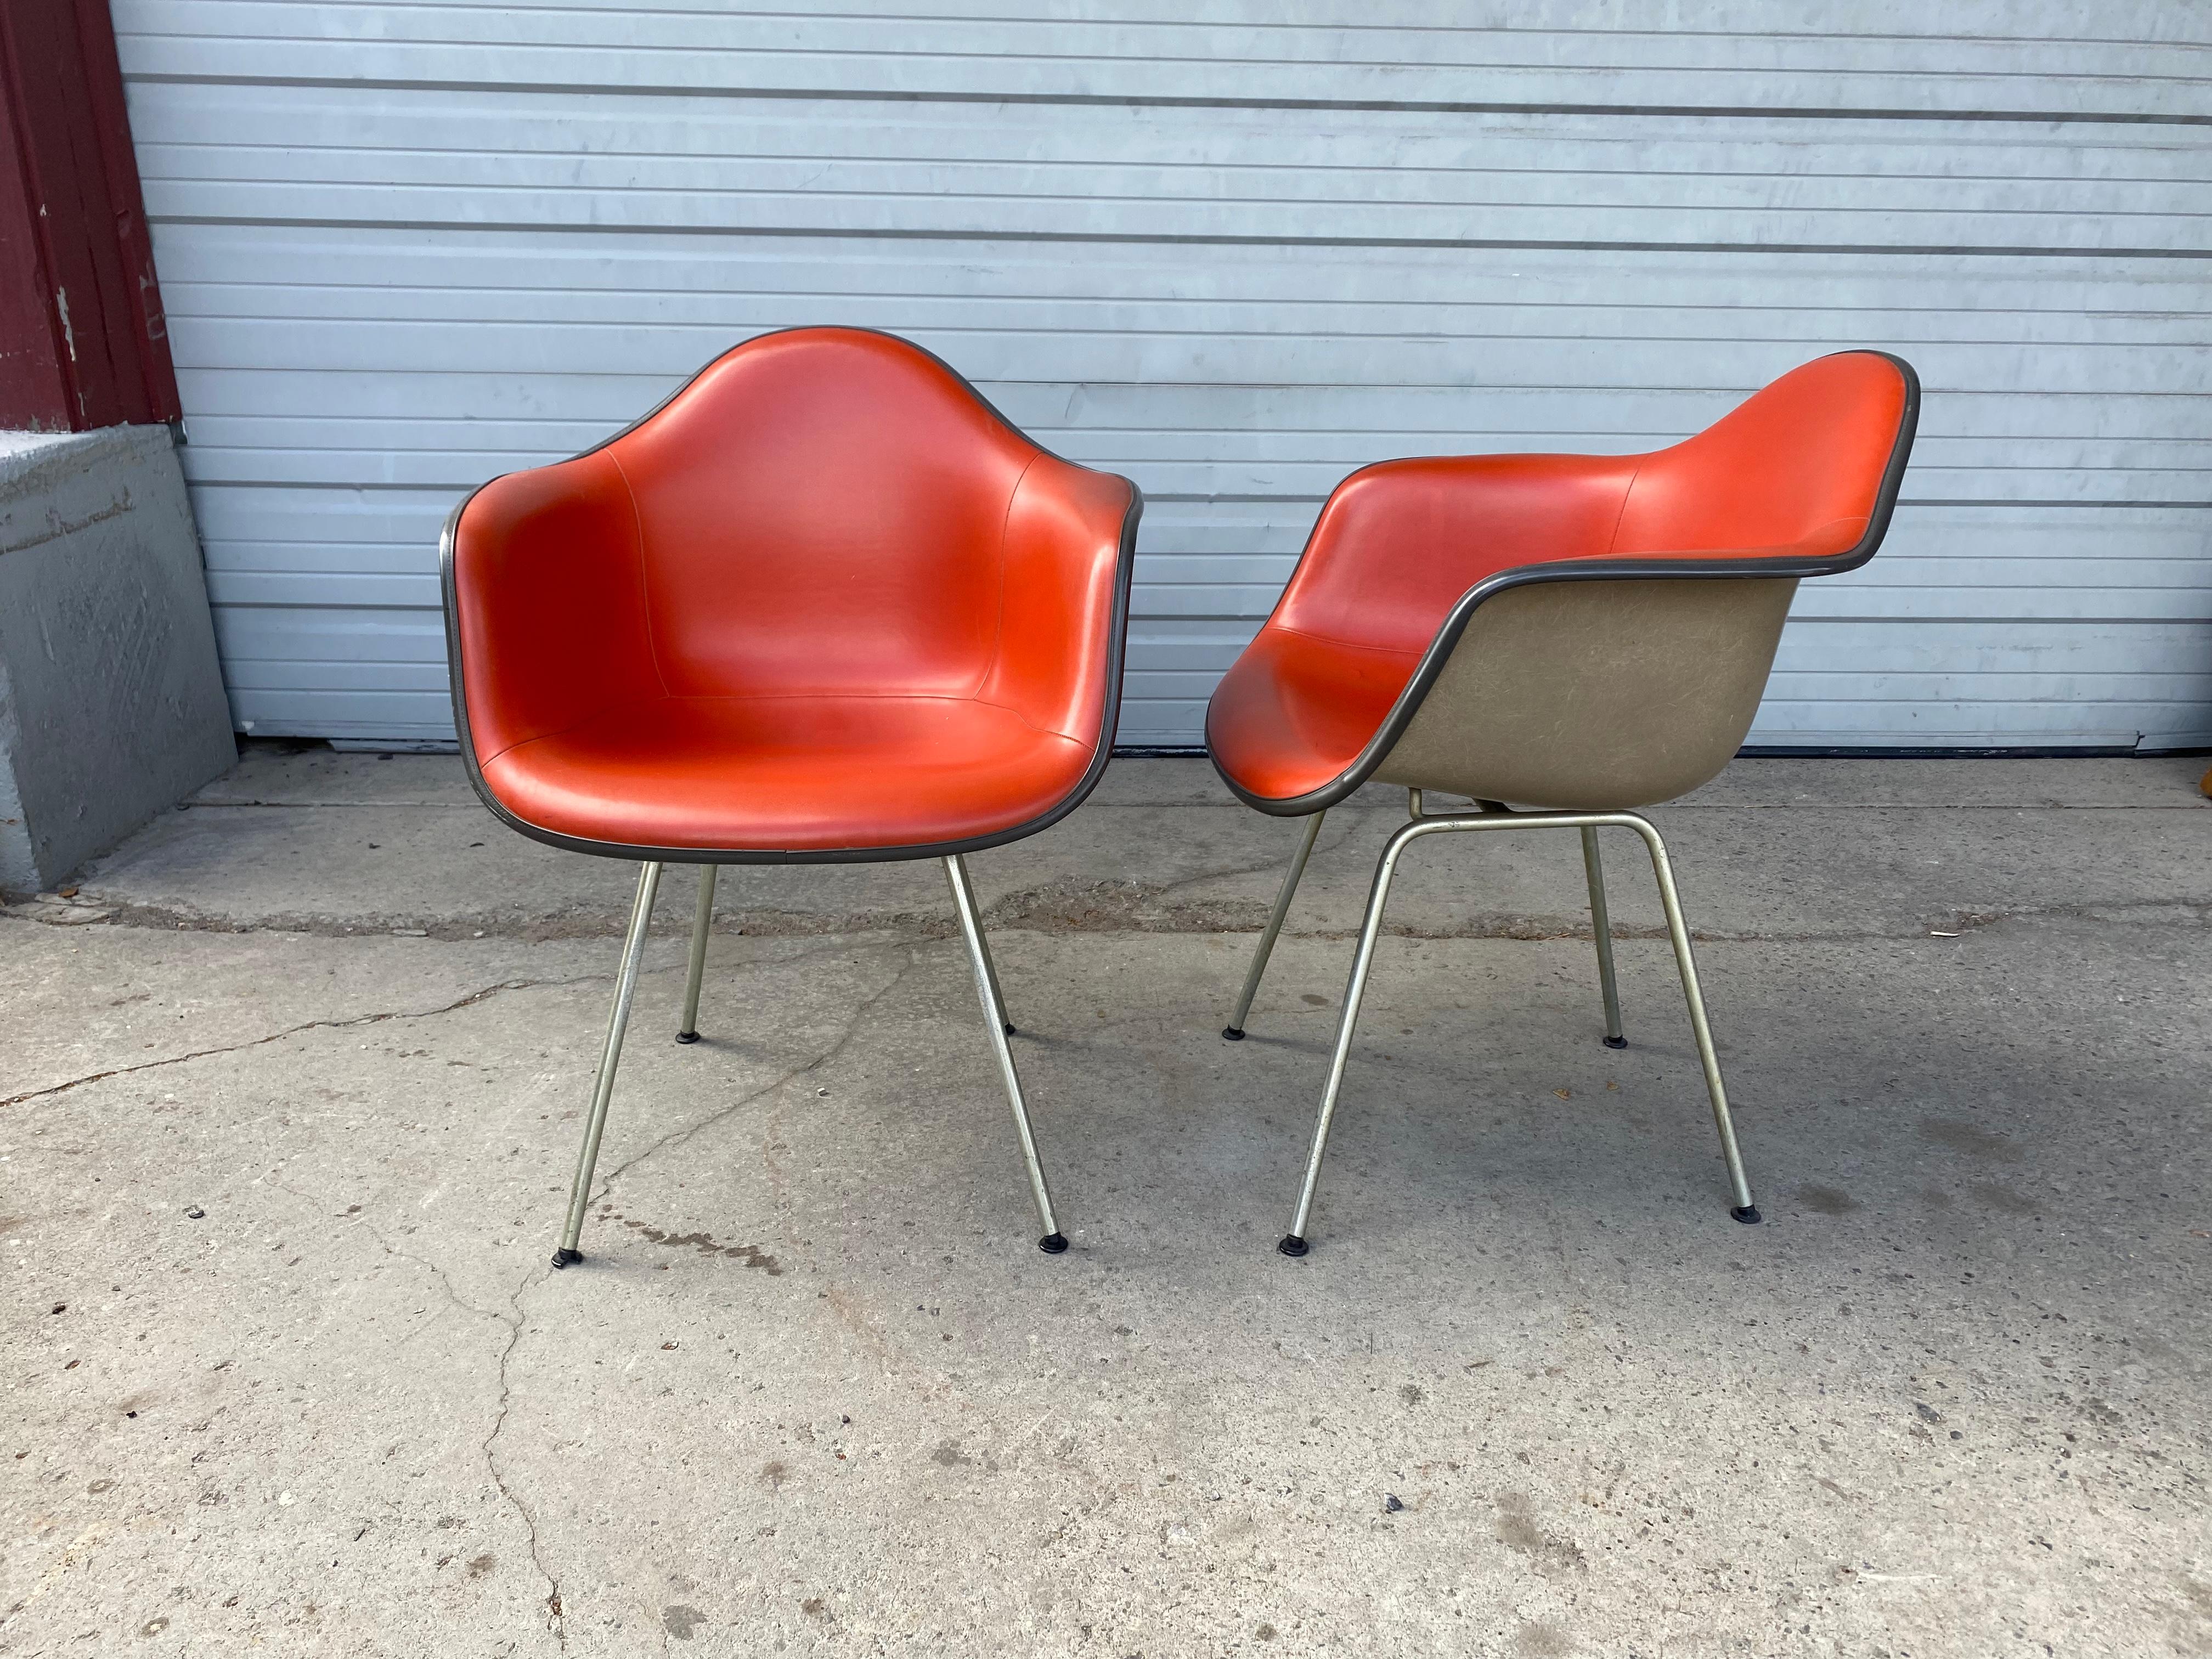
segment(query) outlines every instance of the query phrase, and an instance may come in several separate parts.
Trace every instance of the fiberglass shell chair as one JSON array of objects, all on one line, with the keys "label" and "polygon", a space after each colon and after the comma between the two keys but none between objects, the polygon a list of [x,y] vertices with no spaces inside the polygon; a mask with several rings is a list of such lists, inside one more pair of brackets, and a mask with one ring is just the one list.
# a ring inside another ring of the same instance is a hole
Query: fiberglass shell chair
[{"label": "fiberglass shell chair", "polygon": [[1106,767],[1115,726],[1139,494],[1128,480],[1069,464],[1030,441],[943,362],[894,336],[818,327],[764,335],[730,350],[633,427],[573,459],[494,479],[455,509],[441,544],[455,720],[472,783],[491,810],[517,830],[556,846],[641,864],[612,1008],[556,1267],[574,1262],[657,884],[665,863],[701,866],[680,1041],[693,1042],[718,865],[943,860],[1048,1253],[1064,1249],[1007,1038],[1012,1033],[963,856],[1040,831],[1081,803]]},{"label": "fiberglass shell chair", "polygon": [[[1578,830],[1584,855],[1608,1046],[1624,1047],[1596,831],[1616,826],[1638,834],[1651,857],[1740,1222],[1759,1220],[1738,1150],[1677,892],[1659,831],[1633,808],[1678,797],[1716,776],[1738,749],[1757,711],[1797,580],[1849,570],[1871,558],[1885,535],[1915,432],[1919,388],[1910,366],[1883,353],[1850,350],[1814,361],[1776,381],[1710,428],[1668,449],[1629,456],[1520,455],[1395,460],[1356,471],[1331,495],[1278,607],[1215,690],[1206,722],[1210,755],[1234,793],[1262,812],[1305,819],[1290,867],[1224,1036],[1237,1040],[1326,811],[1370,780],[1407,787],[1411,816],[1382,851],[1358,939],[1315,1132],[1283,1254],[1304,1255],[1312,1203],[1395,868],[1411,842],[1429,834],[1520,829]],[[1474,811],[1427,813],[1424,790],[1471,798]]]}]

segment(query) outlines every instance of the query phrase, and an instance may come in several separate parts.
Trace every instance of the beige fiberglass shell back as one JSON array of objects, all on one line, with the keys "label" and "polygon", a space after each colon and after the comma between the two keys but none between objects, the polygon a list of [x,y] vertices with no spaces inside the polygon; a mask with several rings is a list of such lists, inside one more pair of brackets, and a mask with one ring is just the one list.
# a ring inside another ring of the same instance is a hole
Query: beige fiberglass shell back
[{"label": "beige fiberglass shell back", "polygon": [[1406,729],[1372,773],[1377,781],[1534,806],[1602,811],[1671,799],[1715,777],[1743,743],[1763,694],[1796,581],[1778,579],[1618,580],[1584,583],[1539,580],[1498,592],[1476,609]]}]

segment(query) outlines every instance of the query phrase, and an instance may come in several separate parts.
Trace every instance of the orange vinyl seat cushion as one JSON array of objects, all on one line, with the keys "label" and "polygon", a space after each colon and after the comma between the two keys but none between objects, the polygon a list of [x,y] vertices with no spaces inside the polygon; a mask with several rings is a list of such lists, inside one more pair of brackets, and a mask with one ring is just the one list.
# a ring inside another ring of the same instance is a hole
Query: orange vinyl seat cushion
[{"label": "orange vinyl seat cushion", "polygon": [[516,746],[484,765],[484,778],[512,811],[538,826],[580,839],[665,848],[812,850],[933,845],[984,837],[1044,816],[1079,786],[1093,757],[1092,745],[1032,726],[1012,711],[970,698],[905,696],[670,698],[616,708],[577,727]]}]

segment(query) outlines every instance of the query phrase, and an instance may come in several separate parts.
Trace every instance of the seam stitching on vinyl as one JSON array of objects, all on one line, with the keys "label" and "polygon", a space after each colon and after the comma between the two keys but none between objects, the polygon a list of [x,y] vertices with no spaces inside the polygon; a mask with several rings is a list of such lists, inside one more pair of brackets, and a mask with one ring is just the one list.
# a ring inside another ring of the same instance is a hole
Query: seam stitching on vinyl
[{"label": "seam stitching on vinyl", "polygon": [[834,691],[814,690],[783,692],[757,691],[671,694],[668,701],[691,702],[793,701],[921,701],[958,703],[987,700],[968,694],[950,692],[904,691],[862,691],[841,690]]},{"label": "seam stitching on vinyl", "polygon": [[532,744],[574,732],[607,716],[636,708],[644,700],[618,701],[562,726],[516,739],[492,754],[478,756],[479,769],[491,764],[498,759]]},{"label": "seam stitching on vinyl", "polygon": [[1626,511],[1635,484],[1639,478],[1644,463],[1649,458],[1648,453],[1644,456],[1638,456],[1637,467],[1632,471],[1616,514],[1615,522],[1609,534],[1605,556],[1611,556],[1617,551],[1620,530],[1625,520]]},{"label": "seam stitching on vinyl", "polygon": [[998,556],[998,611],[991,653],[970,695],[981,702],[983,690],[989,685],[1002,657],[1006,632],[1006,560],[1007,538],[1012,509],[1024,480],[1040,456],[1034,452],[1026,462],[1011,489],[1002,515]]},{"label": "seam stitching on vinyl", "polygon": [[1006,713],[1037,735],[1053,737],[1069,743],[1087,751],[1095,750],[1097,746],[1073,735],[1050,727],[1039,726],[1020,709],[987,697],[978,696],[958,701],[968,701]]},{"label": "seam stitching on vinyl", "polygon": [[1336,636],[1286,624],[1272,623],[1273,631],[1293,635],[1343,648],[1419,659],[1424,653],[1425,647],[1385,646],[1341,639]]},{"label": "seam stitching on vinyl", "polygon": [[632,509],[633,525],[637,541],[638,575],[649,657],[664,698],[671,695],[661,665],[653,628],[649,583],[647,577],[646,537],[635,491],[619,459],[610,447],[605,453],[623,485],[625,495]]}]

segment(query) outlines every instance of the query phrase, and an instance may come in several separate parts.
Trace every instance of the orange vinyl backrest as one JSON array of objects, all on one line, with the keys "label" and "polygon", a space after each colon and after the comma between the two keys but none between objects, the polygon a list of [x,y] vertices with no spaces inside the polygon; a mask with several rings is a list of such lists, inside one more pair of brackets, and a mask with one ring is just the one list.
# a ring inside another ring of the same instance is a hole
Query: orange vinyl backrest
[{"label": "orange vinyl backrest", "polygon": [[1382,462],[1352,473],[1332,495],[1316,521],[1307,550],[1268,625],[1346,643],[1402,652],[1424,652],[1454,603],[1482,578],[1517,566],[1565,559],[1696,554],[1720,558],[1789,552],[1826,556],[1847,550],[1865,530],[1898,431],[1907,388],[1895,365],[1878,354],[1854,351],[1817,360],[1784,375],[1703,432],[1663,451],[1620,457],[1540,454],[1431,458]]},{"label": "orange vinyl backrest", "polygon": [[1003,423],[945,366],[890,337],[804,330],[766,337],[711,364],[667,408],[606,447],[629,484],[647,554],[644,585],[656,657],[672,696],[896,692],[973,696],[988,670],[998,636],[1002,538],[1017,482],[1039,451]]},{"label": "orange vinyl backrest", "polygon": [[1607,550],[1617,556],[1681,555],[1745,556],[1783,551],[1817,559],[1841,556],[1854,547],[1868,527],[1897,442],[1910,389],[1897,364],[1877,353],[1846,352],[1814,361],[1780,378],[1702,433],[1640,459]]}]

